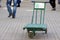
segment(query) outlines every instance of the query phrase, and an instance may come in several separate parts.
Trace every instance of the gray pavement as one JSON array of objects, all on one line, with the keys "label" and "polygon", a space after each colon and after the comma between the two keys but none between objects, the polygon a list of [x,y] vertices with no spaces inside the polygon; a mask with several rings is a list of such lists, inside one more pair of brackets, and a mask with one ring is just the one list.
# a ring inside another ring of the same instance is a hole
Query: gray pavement
[{"label": "gray pavement", "polygon": [[36,32],[36,36],[32,39],[29,38],[27,34],[27,31],[22,29],[24,28],[23,27],[28,24],[31,23],[31,18],[32,14],[33,4],[30,2],[22,2],[21,5],[21,7],[17,8],[16,17],[15,19],[9,18],[8,17],[8,12],[6,6],[1,8],[0,9],[0,40],[60,40],[60,4],[59,6],[56,2],[57,7],[56,5],[56,11],[52,11],[51,9],[52,9],[49,3],[46,5],[46,11],[45,14],[46,12],[45,17],[45,24],[47,24],[47,32],[48,30],[47,34],[44,34],[44,32],[39,32],[41,31]]}]

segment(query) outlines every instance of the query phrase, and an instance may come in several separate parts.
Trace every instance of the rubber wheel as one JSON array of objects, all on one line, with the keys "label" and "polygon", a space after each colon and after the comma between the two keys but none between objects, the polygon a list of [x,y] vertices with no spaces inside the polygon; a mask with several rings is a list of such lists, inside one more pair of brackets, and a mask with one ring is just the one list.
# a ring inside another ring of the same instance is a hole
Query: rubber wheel
[{"label": "rubber wheel", "polygon": [[34,37],[34,33],[32,32],[28,32],[28,34],[29,38],[33,38]]},{"label": "rubber wheel", "polygon": [[47,28],[45,31],[45,34],[47,34]]}]

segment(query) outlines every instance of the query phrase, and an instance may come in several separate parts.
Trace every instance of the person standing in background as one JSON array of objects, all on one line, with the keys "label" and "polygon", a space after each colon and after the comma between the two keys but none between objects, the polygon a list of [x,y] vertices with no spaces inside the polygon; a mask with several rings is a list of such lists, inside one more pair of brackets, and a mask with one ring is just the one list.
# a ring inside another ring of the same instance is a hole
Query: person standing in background
[{"label": "person standing in background", "polygon": [[0,8],[1,6],[1,0],[0,1]]},{"label": "person standing in background", "polygon": [[[9,16],[7,17],[11,17],[12,15],[12,18],[15,18],[16,14],[16,8],[17,10],[16,4],[17,6],[17,0],[13,0],[15,1],[11,0],[7,0],[7,4],[6,2],[7,6],[7,9],[9,13]],[[14,5],[13,9],[11,9],[11,5],[12,1],[13,1],[13,5]]]},{"label": "person standing in background", "polygon": [[58,4],[60,4],[60,0],[58,0]]},{"label": "person standing in background", "polygon": [[55,4],[56,0],[51,0],[49,1],[51,6],[52,6],[52,9],[53,11],[56,10],[56,2]]},{"label": "person standing in background", "polygon": [[20,7],[21,0],[17,0],[17,7]]}]

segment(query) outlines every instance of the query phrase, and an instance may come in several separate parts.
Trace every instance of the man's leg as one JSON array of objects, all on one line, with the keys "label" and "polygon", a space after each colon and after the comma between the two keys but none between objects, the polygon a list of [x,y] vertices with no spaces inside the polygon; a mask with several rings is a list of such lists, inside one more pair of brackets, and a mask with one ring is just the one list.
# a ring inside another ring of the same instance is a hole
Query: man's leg
[{"label": "man's leg", "polygon": [[9,13],[9,17],[8,15],[9,18],[12,14],[11,3],[12,0],[7,0],[7,9]]},{"label": "man's leg", "polygon": [[13,13],[12,18],[15,18],[16,14],[17,4],[17,0],[14,0],[14,2]]}]

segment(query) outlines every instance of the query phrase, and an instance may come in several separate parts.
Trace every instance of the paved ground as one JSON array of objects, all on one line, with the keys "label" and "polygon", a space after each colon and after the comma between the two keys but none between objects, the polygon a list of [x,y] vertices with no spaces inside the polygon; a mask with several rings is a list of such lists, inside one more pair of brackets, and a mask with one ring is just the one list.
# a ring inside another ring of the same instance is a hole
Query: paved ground
[{"label": "paved ground", "polygon": [[[22,2],[21,5],[21,7],[19,8],[17,8],[16,18],[15,19],[9,18],[8,17],[8,12],[6,6],[1,8],[0,9],[0,40],[60,40],[60,5],[57,4],[56,11],[52,11],[51,8],[50,4],[47,4],[46,7],[45,22],[46,25],[47,23],[47,32],[48,30],[47,34],[43,34],[45,33],[43,32],[38,31],[40,32],[36,32],[36,36],[32,39],[29,38],[27,34],[27,31],[25,30],[23,30],[24,25],[26,25],[30,23],[31,21],[32,12],[33,4],[30,2],[24,2],[26,3]],[[38,18],[39,18],[39,17],[38,16]]]}]

